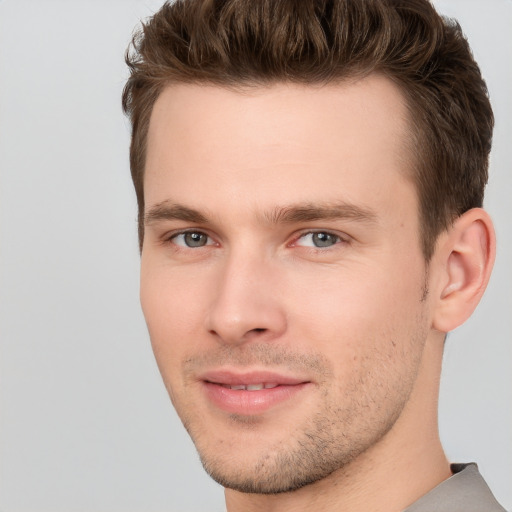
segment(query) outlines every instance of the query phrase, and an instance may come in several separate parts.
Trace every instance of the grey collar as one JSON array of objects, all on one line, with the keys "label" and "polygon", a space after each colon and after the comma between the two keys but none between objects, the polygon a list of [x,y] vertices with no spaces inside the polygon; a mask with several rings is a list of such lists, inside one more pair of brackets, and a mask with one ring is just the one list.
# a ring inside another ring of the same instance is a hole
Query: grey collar
[{"label": "grey collar", "polygon": [[452,464],[451,468],[453,475],[408,507],[404,512],[506,512],[504,508],[497,502],[483,478],[480,474],[475,463],[468,464]]}]

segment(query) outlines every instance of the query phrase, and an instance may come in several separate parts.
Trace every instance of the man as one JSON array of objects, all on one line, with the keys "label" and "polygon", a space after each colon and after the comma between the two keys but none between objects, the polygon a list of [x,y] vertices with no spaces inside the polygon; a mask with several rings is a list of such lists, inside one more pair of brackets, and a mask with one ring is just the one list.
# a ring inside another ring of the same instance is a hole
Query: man
[{"label": "man", "polygon": [[301,2],[293,0],[182,1],[164,5],[136,37],[128,61],[131,71],[122,102],[132,122],[131,168],[139,205],[139,230],[141,250],[141,301],[158,365],[173,403],[196,446],[206,471],[226,488],[227,511],[265,510],[502,511],[473,465],[449,465],[437,432],[437,398],[445,334],[464,322],[476,307],[489,279],[496,249],[492,221],[482,208],[493,122],[485,84],[458,25],[440,18],[427,1],[344,0]]}]

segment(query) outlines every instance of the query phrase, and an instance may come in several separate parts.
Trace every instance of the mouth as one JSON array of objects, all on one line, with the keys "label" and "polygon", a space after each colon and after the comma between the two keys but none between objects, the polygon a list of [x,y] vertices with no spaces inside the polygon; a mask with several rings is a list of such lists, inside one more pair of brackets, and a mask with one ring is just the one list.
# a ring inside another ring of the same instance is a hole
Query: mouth
[{"label": "mouth", "polygon": [[204,393],[209,403],[216,408],[232,414],[248,416],[258,415],[291,402],[312,383],[308,380],[298,377],[294,377],[268,372],[261,372],[239,373],[227,371],[216,371],[203,374],[200,379]]}]

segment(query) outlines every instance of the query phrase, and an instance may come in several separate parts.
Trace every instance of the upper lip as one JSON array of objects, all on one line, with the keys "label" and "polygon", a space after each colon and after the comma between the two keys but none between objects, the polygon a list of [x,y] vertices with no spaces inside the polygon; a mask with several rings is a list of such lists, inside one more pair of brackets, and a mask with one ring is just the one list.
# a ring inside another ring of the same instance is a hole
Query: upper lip
[{"label": "upper lip", "polygon": [[220,369],[218,370],[206,371],[199,376],[199,380],[217,384],[232,385],[255,385],[265,383],[270,383],[280,385],[296,385],[305,383],[310,381],[307,379],[295,376],[289,376],[281,373],[269,371],[250,371],[242,372]]}]

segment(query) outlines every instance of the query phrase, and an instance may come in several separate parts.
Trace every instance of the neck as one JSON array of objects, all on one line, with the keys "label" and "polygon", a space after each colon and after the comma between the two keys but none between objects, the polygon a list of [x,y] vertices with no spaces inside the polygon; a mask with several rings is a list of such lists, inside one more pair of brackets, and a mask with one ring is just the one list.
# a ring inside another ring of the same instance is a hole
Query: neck
[{"label": "neck", "polygon": [[425,347],[424,361],[414,389],[404,411],[391,430],[377,443],[349,464],[341,468],[322,480],[292,492],[271,495],[247,494],[225,489],[227,512],[258,512],[262,511],[299,512],[312,510],[354,512],[394,512],[404,509],[451,475],[450,467],[442,448],[437,429],[437,401],[439,382],[439,370],[433,373],[432,368],[440,368],[442,355],[442,339],[438,344],[430,343]]}]

